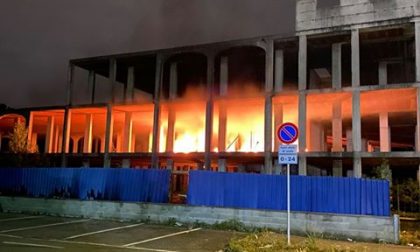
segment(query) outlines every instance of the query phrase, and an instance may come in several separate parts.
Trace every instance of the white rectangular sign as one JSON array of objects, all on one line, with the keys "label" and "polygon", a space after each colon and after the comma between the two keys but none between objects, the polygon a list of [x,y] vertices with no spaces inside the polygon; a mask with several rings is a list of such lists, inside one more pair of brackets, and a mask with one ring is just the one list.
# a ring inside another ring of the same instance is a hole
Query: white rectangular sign
[{"label": "white rectangular sign", "polygon": [[278,158],[279,164],[298,164],[297,151],[297,145],[280,145],[279,147]]}]

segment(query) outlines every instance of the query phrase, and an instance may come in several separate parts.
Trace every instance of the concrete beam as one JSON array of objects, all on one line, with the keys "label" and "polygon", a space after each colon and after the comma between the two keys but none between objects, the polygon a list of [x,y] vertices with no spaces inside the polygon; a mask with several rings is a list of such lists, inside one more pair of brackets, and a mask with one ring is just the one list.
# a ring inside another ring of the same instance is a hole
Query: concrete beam
[{"label": "concrete beam", "polygon": [[359,87],[360,85],[360,47],[359,30],[355,29],[351,31],[351,60],[352,80],[352,86],[355,87]]},{"label": "concrete beam", "polygon": [[415,58],[416,66],[416,82],[420,82],[420,21],[416,21],[415,24],[415,50],[416,60]]},{"label": "concrete beam", "polygon": [[307,39],[306,35],[303,35],[299,36],[299,49],[298,78],[298,89],[301,90],[305,90],[307,87]]},{"label": "concrete beam", "polygon": [[283,90],[284,82],[284,51],[280,49],[276,49],[278,50],[275,50],[275,63],[274,61],[275,67],[275,71],[274,78],[275,78],[274,82],[275,88],[275,92],[278,93],[282,91]]},{"label": "concrete beam", "polygon": [[341,101],[338,100],[333,103],[332,114],[332,134],[333,138],[332,151],[335,152],[341,152],[343,151],[342,144],[342,106]]},{"label": "concrete beam", "polygon": [[265,65],[266,69],[265,74],[265,91],[264,122],[264,160],[265,174],[273,174],[272,163],[272,154],[273,132],[273,125],[272,127],[273,119],[272,107],[273,85],[274,55],[274,42],[271,40],[267,41],[265,60]]},{"label": "concrete beam", "polygon": [[335,89],[341,89],[342,85],[342,44],[340,43],[336,43],[332,45],[332,87]]},{"label": "concrete beam", "polygon": [[[299,142],[299,146],[298,147],[299,153],[305,153],[307,148],[306,143],[306,120],[307,118],[306,114],[307,108],[307,98],[305,93],[299,93],[298,116],[298,120],[299,134],[298,138]],[[307,166],[306,157],[304,156],[299,156],[299,175],[306,175],[307,173]]]},{"label": "concrete beam", "polygon": [[129,103],[133,102],[134,94],[134,82],[135,70],[133,66],[131,66],[128,68],[127,79],[127,83],[125,95],[125,101]]},{"label": "concrete beam", "polygon": [[88,80],[88,95],[90,99],[90,103],[93,104],[95,103],[95,98],[96,80],[96,73],[92,70],[89,71]]},{"label": "concrete beam", "polygon": [[113,142],[112,143],[113,129],[113,108],[111,104],[107,104],[106,121],[105,139],[104,158],[104,166],[105,168],[109,168],[111,164],[110,156],[109,155]]},{"label": "concrete beam", "polygon": [[213,111],[214,103],[213,98],[214,72],[215,68],[214,67],[214,56],[215,55],[211,54],[207,56],[207,83],[206,87],[207,91],[206,114],[205,129],[205,154],[204,169],[211,170],[211,148],[213,132]]},{"label": "concrete beam", "polygon": [[53,116],[49,116],[48,118],[46,134],[45,149],[45,153],[52,153],[53,151],[54,130],[55,122],[55,117]]},{"label": "concrete beam", "polygon": [[127,153],[132,152],[132,145],[133,133],[132,135],[133,123],[132,112],[125,112],[124,128],[123,135],[123,141],[122,152]]},{"label": "concrete beam", "polygon": [[91,114],[87,114],[85,118],[85,127],[84,138],[84,142],[83,153],[91,153],[92,147],[92,139],[93,121],[93,115]]},{"label": "concrete beam", "polygon": [[388,118],[388,113],[386,112],[384,112],[379,114],[380,130],[380,151],[383,152],[390,152],[391,150],[390,132]]}]

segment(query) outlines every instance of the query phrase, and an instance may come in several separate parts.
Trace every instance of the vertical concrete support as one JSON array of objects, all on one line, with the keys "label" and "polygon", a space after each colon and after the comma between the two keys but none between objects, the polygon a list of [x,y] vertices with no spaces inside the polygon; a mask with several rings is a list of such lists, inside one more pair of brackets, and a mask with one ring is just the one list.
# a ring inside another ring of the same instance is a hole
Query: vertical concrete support
[{"label": "vertical concrete support", "polygon": [[92,151],[92,141],[93,119],[93,115],[91,114],[87,114],[85,120],[85,125],[84,140],[83,153],[91,153]]},{"label": "vertical concrete support", "polygon": [[[172,105],[172,103],[169,107],[168,116],[168,126],[167,131],[166,148],[166,152],[173,152],[175,132],[175,128],[176,112]],[[170,72],[169,95],[169,99],[172,100],[177,99],[178,74],[177,69],[177,63],[172,63],[170,67]]]},{"label": "vertical concrete support", "polygon": [[333,176],[336,177],[342,177],[343,175],[343,167],[342,160],[333,160]]},{"label": "vertical concrete support", "polygon": [[284,80],[284,51],[280,49],[276,50],[275,51],[275,75],[274,73],[275,82],[274,80],[275,86],[275,92],[277,93],[282,91],[283,90]]},{"label": "vertical concrete support", "polygon": [[415,44],[416,62],[416,82],[420,82],[420,20],[419,20],[415,22]]},{"label": "vertical concrete support", "polygon": [[128,68],[127,79],[127,84],[125,92],[125,101],[129,103],[133,102],[134,94],[134,78],[135,74],[134,67],[132,66]]},{"label": "vertical concrete support", "polygon": [[109,61],[109,83],[111,87],[111,99],[110,99],[114,104],[116,101],[116,83],[117,65],[116,60],[115,58],[111,58]]},{"label": "vertical concrete support", "polygon": [[378,75],[379,85],[382,86],[386,85],[388,81],[387,78],[387,62],[379,62]]},{"label": "vertical concrete support", "polygon": [[124,128],[123,135],[123,141],[122,152],[128,153],[132,152],[132,141],[133,137],[132,132],[133,125],[132,112],[125,112]]},{"label": "vertical concrete support", "polygon": [[342,47],[341,43],[336,43],[332,45],[332,87],[335,89],[341,89],[342,85]]},{"label": "vertical concrete support", "polygon": [[355,29],[351,31],[351,63],[352,69],[351,67],[352,73],[352,87],[356,87],[360,86],[360,48],[359,33],[359,29]]},{"label": "vertical concrete support", "polygon": [[178,67],[177,63],[172,63],[170,67],[170,74],[169,79],[170,77],[169,90],[169,99],[175,99],[177,98],[178,84]]},{"label": "vertical concrete support", "polygon": [[104,153],[104,168],[109,168],[111,164],[111,160],[109,154],[112,147],[113,141],[112,143],[113,129],[113,109],[111,104],[107,104],[106,120],[105,137],[105,141],[104,146],[105,144]]},{"label": "vertical concrete support", "polygon": [[272,107],[273,85],[273,81],[274,59],[274,43],[272,40],[268,40],[266,48],[265,67],[266,68],[265,75],[265,99],[264,114],[265,112],[264,121],[264,158],[265,162],[264,165],[266,174],[273,174],[272,159],[273,132],[273,114]]},{"label": "vertical concrete support", "polygon": [[360,155],[361,149],[361,125],[360,102],[360,91],[356,90],[354,90],[352,96],[352,136],[354,160],[353,161],[353,173],[354,177],[359,178],[362,176],[362,164]]},{"label": "vertical concrete support", "polygon": [[299,95],[298,114],[298,118],[299,134],[298,138],[299,142],[299,148],[298,146],[299,154],[299,175],[307,175],[307,165],[305,153],[306,151],[306,105],[307,101],[306,100],[307,98],[305,93],[300,93]]},{"label": "vertical concrete support", "polygon": [[[227,113],[226,104],[222,99],[219,103],[219,114],[218,137],[218,149],[219,153],[221,152],[225,152],[226,150],[226,137],[227,117]],[[228,57],[225,56],[221,58],[220,69],[220,96],[224,98],[227,94],[228,90]]]},{"label": "vertical concrete support", "polygon": [[[275,104],[274,106],[273,104],[274,114],[274,125],[275,135],[276,133],[278,128],[283,122],[283,105],[281,104]],[[274,144],[274,151],[278,151],[279,145],[280,145],[280,141],[278,141],[277,137],[275,137]]]},{"label": "vertical concrete support", "polygon": [[307,39],[306,35],[303,35],[299,36],[299,50],[298,79],[298,89],[301,90],[305,90],[307,87]]},{"label": "vertical concrete support", "polygon": [[206,110],[205,133],[205,156],[204,169],[211,170],[211,147],[213,132],[213,108],[214,104],[213,99],[213,94],[214,72],[214,54],[208,54],[207,57],[207,95]]},{"label": "vertical concrete support", "polygon": [[51,153],[53,152],[54,128],[55,120],[54,116],[49,116],[48,118],[46,134],[45,153]]},{"label": "vertical concrete support", "polygon": [[152,153],[151,168],[158,168],[159,164],[159,156],[158,158],[159,150],[159,146],[160,136],[159,132],[160,128],[160,93],[162,81],[163,67],[162,68],[163,62],[163,58],[159,53],[156,57],[155,78],[155,87],[153,99],[154,106],[153,129],[152,149]]},{"label": "vertical concrete support", "polygon": [[347,129],[346,132],[346,141],[347,139],[346,146],[346,151],[349,152],[353,151],[353,146],[352,135],[352,131],[351,129]]},{"label": "vertical concrete support", "polygon": [[[34,113],[32,112],[30,112],[29,116],[28,127],[28,131],[27,140],[28,144],[32,145],[31,146],[31,147],[33,146],[31,138],[32,137],[33,127]],[[1,138],[0,140],[0,148],[1,146]],[[1,147],[0,149],[1,151]]]},{"label": "vertical concrete support", "polygon": [[342,146],[342,106],[341,101],[338,100],[333,103],[332,114],[332,131],[333,139],[332,148],[332,152],[341,152],[343,151]]},{"label": "vertical concrete support", "polygon": [[74,71],[74,65],[71,63],[70,62],[68,66],[67,79],[67,105],[71,105],[72,104],[73,96],[73,89]]},{"label": "vertical concrete support", "polygon": [[94,104],[95,100],[95,96],[96,82],[96,75],[94,71],[92,70],[89,71],[88,80],[88,95],[90,99],[91,104]]},{"label": "vertical concrete support", "polygon": [[[62,167],[66,167],[67,164],[66,153],[70,152],[69,151],[70,133],[71,119],[71,112],[68,107],[66,107],[64,112],[63,125],[61,148],[62,157],[61,164]],[[32,137],[32,142],[34,141]]]},{"label": "vertical concrete support", "polygon": [[54,139],[53,148],[52,152],[54,153],[58,153],[59,151],[59,136],[60,130],[56,125],[54,132]]},{"label": "vertical concrete support", "polygon": [[226,159],[218,159],[218,172],[226,172]]},{"label": "vertical concrete support", "polygon": [[390,133],[388,118],[388,114],[387,112],[383,112],[379,114],[380,128],[380,151],[383,152],[390,152],[391,148]]}]

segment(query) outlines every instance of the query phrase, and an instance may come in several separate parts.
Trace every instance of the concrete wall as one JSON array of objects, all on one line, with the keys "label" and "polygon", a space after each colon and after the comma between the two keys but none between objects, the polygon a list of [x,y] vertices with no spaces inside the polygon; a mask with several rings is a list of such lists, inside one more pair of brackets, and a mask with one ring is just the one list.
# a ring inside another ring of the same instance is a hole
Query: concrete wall
[{"label": "concrete wall", "polygon": [[[89,201],[42,199],[15,197],[0,197],[0,210],[7,212],[18,212],[64,216],[104,219],[135,220],[139,221],[148,219],[153,222],[164,222],[171,218],[184,223],[192,223],[197,221],[210,224],[232,219],[236,219],[248,226],[286,230],[287,216],[286,212],[243,209],[204,207],[194,207],[182,205],[130,203],[99,201]],[[292,212],[291,217],[291,229],[293,233],[302,234],[311,234],[315,233],[342,238],[350,238],[360,240],[370,240],[392,242],[397,242],[399,234],[399,222],[397,216],[393,217],[356,216],[344,215],[308,213]]]},{"label": "concrete wall", "polygon": [[340,29],[348,29],[352,26],[365,24],[367,27],[371,26],[391,24],[405,18],[405,22],[409,19],[420,15],[420,1],[416,0],[339,0],[340,4],[326,8],[317,8],[317,0],[298,0],[296,11],[296,31],[299,33],[305,33],[310,30],[319,30],[310,32],[315,33],[333,31],[340,27]]}]

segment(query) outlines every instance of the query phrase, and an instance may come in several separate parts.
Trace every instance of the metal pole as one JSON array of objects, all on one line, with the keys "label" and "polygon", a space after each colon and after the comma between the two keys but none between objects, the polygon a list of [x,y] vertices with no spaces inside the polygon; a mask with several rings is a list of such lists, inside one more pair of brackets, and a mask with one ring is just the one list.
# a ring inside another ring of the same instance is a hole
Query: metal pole
[{"label": "metal pole", "polygon": [[290,164],[287,164],[287,237],[289,247],[291,245],[290,238]]}]

